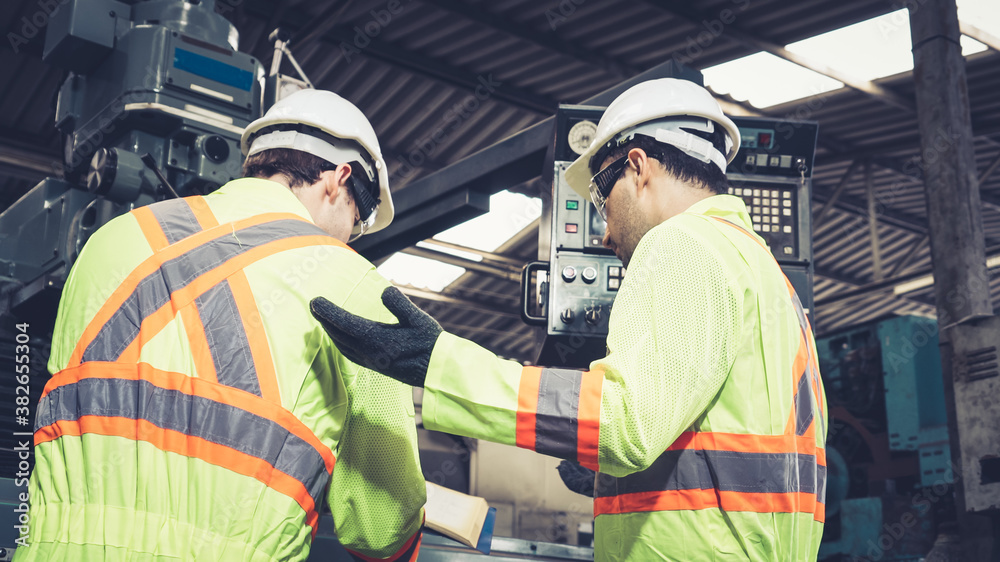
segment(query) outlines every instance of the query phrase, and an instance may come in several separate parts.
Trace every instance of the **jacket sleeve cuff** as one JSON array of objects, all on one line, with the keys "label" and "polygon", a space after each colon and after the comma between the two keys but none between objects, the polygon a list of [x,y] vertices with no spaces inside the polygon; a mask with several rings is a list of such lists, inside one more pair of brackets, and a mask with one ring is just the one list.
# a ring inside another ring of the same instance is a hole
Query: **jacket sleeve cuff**
[{"label": "jacket sleeve cuff", "polygon": [[422,526],[407,541],[397,552],[386,558],[376,558],[367,556],[355,551],[345,548],[356,562],[415,562],[418,556],[422,540]]}]

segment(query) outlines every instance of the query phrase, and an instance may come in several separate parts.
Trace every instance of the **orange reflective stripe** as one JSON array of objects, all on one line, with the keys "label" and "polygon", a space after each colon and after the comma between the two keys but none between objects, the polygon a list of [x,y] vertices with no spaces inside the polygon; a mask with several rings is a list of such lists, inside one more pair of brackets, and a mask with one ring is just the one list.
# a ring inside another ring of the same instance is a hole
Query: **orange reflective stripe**
[{"label": "orange reflective stripe", "polygon": [[262,320],[256,302],[245,273],[241,270],[234,273],[228,279],[250,348],[262,398],[271,402],[281,404],[280,392],[273,360]]},{"label": "orange reflective stripe", "polygon": [[144,206],[132,211],[133,215],[137,221],[140,228],[149,245],[154,253],[161,250],[169,245],[169,243],[164,232],[152,212],[148,207]]},{"label": "orange reflective stripe", "polygon": [[289,411],[274,403],[264,401],[257,397],[244,391],[174,372],[159,370],[146,363],[128,365],[119,363],[87,362],[77,367],[61,371],[52,377],[44,387],[42,398],[58,387],[71,384],[87,378],[96,378],[138,380],[146,380],[159,387],[201,397],[236,407],[273,421],[315,448],[323,458],[327,472],[332,472],[335,462],[333,452],[318,439],[313,432]]},{"label": "orange reflective stripe", "polygon": [[578,433],[577,460],[581,465],[594,470],[599,470],[599,443],[602,390],[604,375],[603,371],[597,370],[583,373],[582,377],[578,410]]},{"label": "orange reflective stripe", "polygon": [[806,513],[813,514],[815,520],[822,522],[824,518],[823,504],[817,501],[816,494],[796,492],[792,493],[753,493],[720,491],[713,489],[696,489],[643,492],[594,499],[594,515],[619,514],[639,512],[720,509],[727,511],[737,511],[761,513]]},{"label": "orange reflective stripe", "polygon": [[193,361],[199,378],[212,382],[218,382],[216,371],[202,321],[197,306],[193,303],[182,308],[179,312],[185,328]]},{"label": "orange reflective stripe", "polygon": [[[159,269],[164,263],[181,255],[209,241],[219,237],[229,235],[236,230],[273,221],[285,219],[303,220],[300,216],[290,213],[267,213],[219,226],[197,233],[163,249],[146,259],[129,274],[112,294],[85,329],[70,359],[68,367],[78,366],[85,350],[99,333],[101,329],[136,289],[139,282]],[[337,240],[335,245],[347,246]],[[150,212],[150,220],[155,221]],[[327,240],[326,244],[333,244]]]},{"label": "orange reflective stripe", "polygon": [[185,198],[186,201],[202,229],[207,230],[219,225],[217,220],[204,197],[197,196]]},{"label": "orange reflective stripe", "polygon": [[524,367],[522,370],[518,394],[518,405],[516,417],[516,443],[518,447],[534,450],[536,446],[536,416],[541,378],[541,368],[535,367]]},{"label": "orange reflective stripe", "polygon": [[264,460],[207,440],[172,430],[161,428],[145,420],[116,417],[83,416],[76,420],[60,420],[35,432],[35,446],[43,444],[65,435],[80,436],[85,433],[120,437],[147,442],[161,450],[199,459],[204,461],[256,479],[271,488],[294,499],[307,514],[307,523],[316,531],[318,516],[314,502],[304,485],[296,479],[276,469]]},{"label": "orange reflective stripe", "polygon": [[752,453],[804,453],[816,455],[818,464],[825,466],[825,454],[821,453],[822,449],[816,446],[814,438],[793,435],[765,435],[710,432],[683,432],[666,450],[696,449],[732,451]]}]

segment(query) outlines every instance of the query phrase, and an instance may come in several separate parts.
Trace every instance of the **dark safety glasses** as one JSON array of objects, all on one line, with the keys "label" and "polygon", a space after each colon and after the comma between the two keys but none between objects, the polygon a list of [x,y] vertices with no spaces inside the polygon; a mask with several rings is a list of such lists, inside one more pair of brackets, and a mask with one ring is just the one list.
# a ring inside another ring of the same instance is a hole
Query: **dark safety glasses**
[{"label": "dark safety glasses", "polygon": [[605,205],[611,190],[620,178],[628,163],[628,156],[626,155],[610,164],[593,176],[590,185],[590,193],[591,199],[603,220],[607,220]]}]

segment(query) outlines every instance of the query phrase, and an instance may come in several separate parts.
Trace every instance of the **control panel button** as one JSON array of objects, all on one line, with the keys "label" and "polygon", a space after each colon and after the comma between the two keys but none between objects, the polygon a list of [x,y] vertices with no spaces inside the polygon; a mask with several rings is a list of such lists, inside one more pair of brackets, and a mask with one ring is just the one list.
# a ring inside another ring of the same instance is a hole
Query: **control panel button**
[{"label": "control panel button", "polygon": [[613,290],[617,291],[619,289],[620,285],[620,279],[618,278],[610,278],[608,281],[608,290]]},{"label": "control panel button", "polygon": [[597,278],[598,273],[595,267],[587,266],[582,272],[581,277],[585,283],[593,283]]},{"label": "control panel button", "polygon": [[573,310],[568,307],[561,312],[560,317],[561,321],[565,324],[571,324],[575,319],[575,314]]},{"label": "control panel button", "polygon": [[566,203],[566,209],[569,210],[578,210],[579,206],[579,201],[575,200],[567,200]]},{"label": "control panel button", "polygon": [[602,318],[602,307],[600,304],[595,306],[587,306],[585,310],[585,322],[591,325],[595,325],[599,324]]},{"label": "control panel button", "polygon": [[577,273],[577,269],[573,266],[565,266],[562,271],[562,275],[563,279],[567,282],[571,282],[576,279]]},{"label": "control panel button", "polygon": [[565,232],[570,233],[577,233],[578,231],[578,224],[574,223],[567,223],[565,226]]}]

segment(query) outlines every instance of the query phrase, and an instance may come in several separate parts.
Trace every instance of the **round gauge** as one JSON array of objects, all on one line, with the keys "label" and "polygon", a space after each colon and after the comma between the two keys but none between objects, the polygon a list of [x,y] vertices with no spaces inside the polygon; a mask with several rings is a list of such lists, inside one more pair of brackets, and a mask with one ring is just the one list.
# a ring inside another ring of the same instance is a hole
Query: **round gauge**
[{"label": "round gauge", "polygon": [[578,155],[582,155],[594,140],[597,129],[597,125],[590,120],[584,120],[579,122],[572,126],[568,133],[567,139],[569,148]]}]

